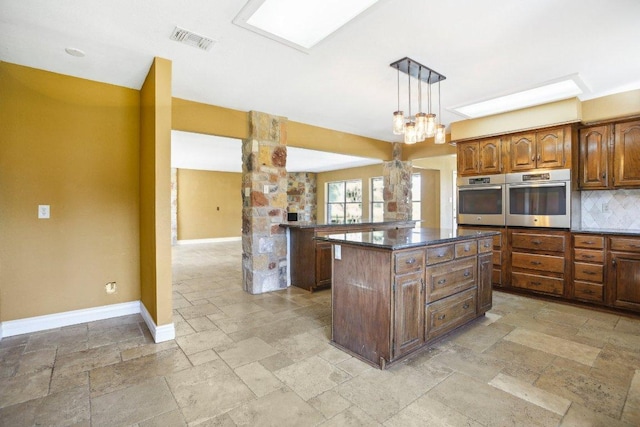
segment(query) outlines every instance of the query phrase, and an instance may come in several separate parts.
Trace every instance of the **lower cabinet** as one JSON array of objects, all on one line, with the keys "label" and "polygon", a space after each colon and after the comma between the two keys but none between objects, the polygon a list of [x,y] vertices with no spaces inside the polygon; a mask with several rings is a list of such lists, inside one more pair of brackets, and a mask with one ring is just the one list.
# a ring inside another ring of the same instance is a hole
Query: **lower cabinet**
[{"label": "lower cabinet", "polygon": [[605,238],[602,236],[573,234],[573,289],[572,298],[578,300],[595,303],[603,304],[605,301],[605,270],[604,266],[605,258]]},{"label": "lower cabinet", "polygon": [[492,305],[492,279],[493,257],[492,253],[486,253],[478,256],[478,290],[477,311],[479,315],[491,309]]},{"label": "lower cabinet", "polygon": [[426,334],[428,340],[436,338],[475,318],[477,313],[476,309],[477,305],[477,289],[473,288],[435,302],[427,305],[427,311]]},{"label": "lower cabinet", "polygon": [[610,250],[608,256],[609,280],[610,296],[609,300],[610,304],[616,307],[637,311],[640,311],[640,238],[635,239],[631,238],[614,237],[610,237]]}]

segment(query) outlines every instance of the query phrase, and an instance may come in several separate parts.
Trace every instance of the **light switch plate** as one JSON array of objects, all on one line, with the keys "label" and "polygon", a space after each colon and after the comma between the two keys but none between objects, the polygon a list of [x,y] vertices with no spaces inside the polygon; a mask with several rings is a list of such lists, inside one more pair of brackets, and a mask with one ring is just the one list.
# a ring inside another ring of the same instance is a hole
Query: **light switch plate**
[{"label": "light switch plate", "polygon": [[41,219],[49,219],[50,217],[50,205],[38,205],[38,218]]},{"label": "light switch plate", "polygon": [[334,258],[337,260],[341,260],[341,245],[334,245]]}]

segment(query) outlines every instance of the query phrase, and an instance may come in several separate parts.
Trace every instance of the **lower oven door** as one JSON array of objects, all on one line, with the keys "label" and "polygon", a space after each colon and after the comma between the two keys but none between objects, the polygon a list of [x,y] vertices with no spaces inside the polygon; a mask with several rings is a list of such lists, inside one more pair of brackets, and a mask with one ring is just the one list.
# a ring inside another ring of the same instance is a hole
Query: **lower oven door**
[{"label": "lower oven door", "polygon": [[459,186],[457,189],[457,223],[461,225],[492,225],[505,226],[505,189],[504,185],[494,185],[492,186]]},{"label": "lower oven door", "polygon": [[570,205],[570,181],[560,181],[558,182],[530,183],[507,184],[507,208],[506,225],[511,226],[565,228],[570,228],[571,224]]}]

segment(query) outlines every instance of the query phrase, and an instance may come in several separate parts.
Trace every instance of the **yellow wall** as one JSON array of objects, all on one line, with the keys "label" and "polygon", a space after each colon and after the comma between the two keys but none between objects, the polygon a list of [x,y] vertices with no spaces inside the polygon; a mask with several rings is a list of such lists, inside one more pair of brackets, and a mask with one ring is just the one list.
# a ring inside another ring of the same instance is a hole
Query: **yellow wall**
[{"label": "yellow wall", "polygon": [[440,185],[438,195],[439,199],[432,197],[427,198],[423,196],[423,200],[427,200],[430,203],[438,204],[440,217],[438,227],[450,229],[453,228],[453,202],[455,183],[453,180],[453,172],[457,170],[456,156],[451,155],[443,156],[413,160],[412,163],[414,167],[439,171],[439,181]]},{"label": "yellow wall", "polygon": [[381,177],[383,174],[383,164],[379,164],[361,167],[344,169],[335,171],[317,173],[317,221],[322,224],[328,220],[325,218],[326,210],[326,182],[356,179],[362,179],[363,207],[363,221],[370,221],[370,191],[370,179],[373,177]]},{"label": "yellow wall", "polygon": [[623,117],[637,116],[640,115],[640,89],[589,100],[582,103],[582,122],[589,123]]},{"label": "yellow wall", "polygon": [[[139,263],[139,154],[139,95],[138,91],[0,62],[0,319],[4,321],[136,300],[140,300]],[[37,219],[38,204],[51,205],[51,219]],[[109,281],[117,281],[118,292],[107,296],[104,286]]]},{"label": "yellow wall", "polygon": [[177,173],[178,189],[178,239],[182,240],[233,237],[241,237],[242,215],[242,200],[241,196],[242,180],[242,173],[205,171],[201,170],[179,169]]},{"label": "yellow wall", "polygon": [[[436,228],[440,227],[440,179],[441,175],[439,170],[413,168],[413,173],[421,174],[421,192],[420,196],[421,204],[421,213],[419,227],[432,228]],[[412,195],[417,190],[412,187]]]},{"label": "yellow wall", "polygon": [[140,92],[141,105],[140,116],[140,265],[141,300],[157,326],[172,323],[172,284],[171,261],[171,168],[170,159],[171,137],[171,61],[156,57]]}]

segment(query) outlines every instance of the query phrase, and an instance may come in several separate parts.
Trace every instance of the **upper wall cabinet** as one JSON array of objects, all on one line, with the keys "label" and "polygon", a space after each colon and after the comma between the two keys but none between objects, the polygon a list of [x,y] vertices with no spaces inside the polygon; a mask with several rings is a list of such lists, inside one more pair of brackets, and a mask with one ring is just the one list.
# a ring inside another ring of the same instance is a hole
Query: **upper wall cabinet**
[{"label": "upper wall cabinet", "polygon": [[612,126],[605,125],[586,128],[579,130],[579,167],[578,174],[579,184],[581,189],[606,189],[609,185],[609,163],[608,152],[613,130]]},{"label": "upper wall cabinet", "polygon": [[571,129],[569,125],[564,127],[546,129],[535,132],[511,135],[509,138],[509,148],[508,152],[509,164],[509,168],[508,172],[518,172],[536,169],[569,168],[571,156]]},{"label": "upper wall cabinet", "polygon": [[600,189],[633,188],[640,187],[640,120],[622,123],[596,126],[580,129],[579,156],[579,185],[581,189]]},{"label": "upper wall cabinet", "polygon": [[635,187],[640,186],[640,121],[632,121],[634,122],[621,123],[615,125],[614,149],[614,164],[613,166],[614,176],[613,187]]},{"label": "upper wall cabinet", "polygon": [[469,175],[495,174],[503,172],[502,149],[501,138],[491,138],[478,141],[461,142],[457,144],[457,152],[458,174],[462,176]]}]

